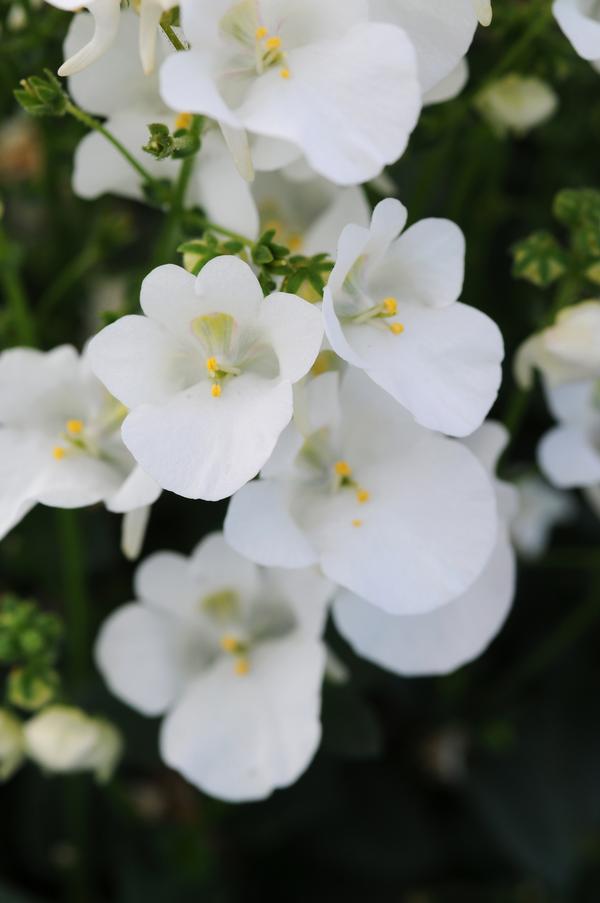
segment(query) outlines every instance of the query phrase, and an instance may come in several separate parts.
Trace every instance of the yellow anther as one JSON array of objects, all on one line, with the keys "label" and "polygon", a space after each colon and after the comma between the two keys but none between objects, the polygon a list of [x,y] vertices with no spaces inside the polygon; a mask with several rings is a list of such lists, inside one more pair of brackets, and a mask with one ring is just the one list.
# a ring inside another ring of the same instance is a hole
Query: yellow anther
[{"label": "yellow anther", "polygon": [[390,331],[395,335],[399,335],[404,332],[405,328],[402,323],[396,322],[389,325]]},{"label": "yellow anther", "polygon": [[57,446],[53,448],[52,453],[53,457],[57,460],[61,460],[65,457],[66,453],[65,449],[61,446]]},{"label": "yellow anther", "polygon": [[363,522],[361,519],[356,519],[352,520],[352,526],[356,528],[358,528],[362,526]]},{"label": "yellow anther", "polygon": [[302,236],[297,234],[293,234],[289,236],[287,244],[290,250],[295,251],[299,251],[302,246],[303,242]]},{"label": "yellow anther", "polygon": [[367,502],[370,498],[370,493],[366,490],[361,488],[357,490],[356,495],[358,502],[362,504]]},{"label": "yellow anther", "polygon": [[343,477],[350,477],[352,473],[352,469],[347,461],[341,460],[335,463],[334,468],[336,475]]},{"label": "yellow anther", "polygon": [[278,50],[281,46],[282,42],[280,36],[272,36],[267,39],[265,43],[267,50]]},{"label": "yellow anther", "polygon": [[250,664],[248,659],[244,657],[240,657],[236,659],[234,667],[235,674],[239,676],[244,676],[248,674],[250,669]]},{"label": "yellow anther", "polygon": [[222,636],[220,642],[221,648],[228,653],[235,653],[239,646],[239,642],[236,637],[230,634],[226,634]]},{"label": "yellow anther", "polygon": [[211,394],[213,398],[218,398],[222,395],[222,390],[220,384],[216,383],[212,385],[211,390]]},{"label": "yellow anther", "polygon": [[193,117],[191,113],[186,112],[182,112],[176,117],[175,124],[175,130],[185,129],[189,129],[192,123]]},{"label": "yellow anther", "polygon": [[212,356],[206,359],[206,367],[209,373],[209,374],[213,375],[218,369],[218,362],[216,357]]},{"label": "yellow anther", "polygon": [[256,29],[255,35],[256,39],[260,41],[266,37],[267,37],[268,33],[268,29],[264,26],[261,26]]},{"label": "yellow anther", "polygon": [[397,312],[397,300],[393,297],[388,297],[383,300],[382,304],[386,315],[391,316],[395,315]]},{"label": "yellow anther", "polygon": [[69,434],[75,436],[80,435],[83,430],[84,426],[83,421],[78,419],[72,419],[67,421],[66,425],[66,429]]},{"label": "yellow anther", "polygon": [[290,79],[291,75],[290,69],[286,68],[282,68],[280,71],[280,77],[286,80]]}]

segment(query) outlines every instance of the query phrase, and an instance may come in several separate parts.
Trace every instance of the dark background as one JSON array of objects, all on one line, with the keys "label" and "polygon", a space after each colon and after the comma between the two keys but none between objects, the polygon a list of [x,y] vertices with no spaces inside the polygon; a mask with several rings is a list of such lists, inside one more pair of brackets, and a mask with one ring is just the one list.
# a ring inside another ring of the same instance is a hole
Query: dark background
[{"label": "dark background", "polygon": [[[127,903],[240,903],[255,899],[295,901],[400,901],[404,903],[526,903],[598,900],[600,876],[600,664],[600,566],[598,522],[580,499],[577,521],[555,532],[552,545],[540,562],[520,565],[518,596],[506,628],[481,660],[444,679],[402,680],[358,660],[331,631],[331,642],[353,673],[349,685],[325,688],[323,746],[303,779],[261,804],[229,806],[204,797],[159,763],[156,721],[142,718],[109,696],[93,667],[89,651],[99,621],[130,597],[132,568],[118,553],[119,519],[98,508],[74,513],[38,508],[0,544],[0,589],[27,595],[68,618],[62,669],[71,700],[115,720],[125,735],[126,755],[113,783],[99,789],[89,777],[47,778],[30,765],[0,789],[0,903],[64,900]],[[465,300],[494,316],[506,337],[509,363],[495,415],[514,426],[514,440],[502,465],[504,478],[532,469],[536,442],[550,422],[538,388],[523,406],[512,381],[510,361],[519,343],[544,321],[552,296],[511,277],[510,245],[537,229],[553,229],[552,198],[564,187],[600,187],[600,76],[578,58],[551,19],[539,20],[549,2],[497,0],[493,28],[479,31],[470,58],[472,78],[461,99],[425,111],[406,155],[390,172],[413,220],[430,214],[455,219],[466,233],[468,248]],[[122,274],[129,286],[132,307],[163,217],[159,211],[111,197],[87,204],[69,190],[72,153],[84,130],[70,119],[32,120],[40,162],[25,179],[0,169],[0,190],[5,206],[0,266],[18,266],[36,314],[37,344],[45,349],[69,340],[79,346],[102,323],[90,321],[88,297],[101,274]],[[542,75],[561,97],[558,116],[523,140],[499,139],[473,108],[472,99],[483,84],[508,71]],[[21,78],[58,65],[69,16],[47,7],[29,11],[27,28],[0,35],[0,114],[7,119],[18,112],[11,92]],[[221,525],[225,506],[188,502],[165,493],[154,508],[144,553],[165,547],[189,552],[204,533]],[[4,306],[0,312],[1,347],[19,343],[18,327]],[[1,0],[1,21],[10,6]]]}]

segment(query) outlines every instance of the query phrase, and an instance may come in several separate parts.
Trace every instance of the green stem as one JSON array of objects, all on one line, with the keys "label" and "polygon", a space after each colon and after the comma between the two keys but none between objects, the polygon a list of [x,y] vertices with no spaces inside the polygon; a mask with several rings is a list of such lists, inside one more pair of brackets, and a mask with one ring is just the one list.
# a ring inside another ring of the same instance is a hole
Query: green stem
[{"label": "green stem", "polygon": [[531,17],[529,27],[525,29],[521,36],[493,69],[487,74],[482,87],[477,90],[478,93],[500,77],[504,73],[510,70],[521,57],[535,38],[539,36],[553,20],[551,5],[544,0],[540,9],[528,13]]},{"label": "green stem", "polygon": [[52,312],[59,302],[80,279],[99,262],[100,258],[98,248],[94,246],[85,248],[67,264],[44,294],[39,298],[39,310],[41,315],[46,317]]},{"label": "green stem", "polygon": [[36,346],[36,325],[30,309],[28,298],[21,278],[17,253],[7,238],[4,230],[0,225],[0,281],[8,310],[14,327],[18,342],[23,345],[30,346]]},{"label": "green stem", "polygon": [[153,177],[144,167],[110,131],[99,121],[82,110],[70,101],[68,101],[66,107],[66,111],[88,128],[94,130],[103,135],[134,169],[135,169],[145,182],[152,184],[156,181]]},{"label": "green stem", "polygon": [[[161,234],[159,238],[154,256],[153,265],[157,266],[171,260],[175,253],[179,241],[181,226],[181,220],[184,210],[185,198],[195,163],[195,155],[190,155],[182,161],[178,177],[173,189],[170,208]],[[202,127],[203,117],[195,115],[192,120],[190,130],[194,135],[199,135]]]},{"label": "green stem", "polygon": [[173,28],[170,24],[162,24],[161,22],[161,27],[164,33],[174,48],[178,51],[182,51],[187,50],[186,46],[180,39],[175,32]]},{"label": "green stem", "polygon": [[58,534],[61,551],[62,574],[65,614],[67,629],[67,666],[72,689],[78,687],[86,677],[89,665],[88,651],[89,629],[89,603],[86,582],[85,554],[81,530],[78,521],[78,512],[70,509],[57,509],[56,513]]}]

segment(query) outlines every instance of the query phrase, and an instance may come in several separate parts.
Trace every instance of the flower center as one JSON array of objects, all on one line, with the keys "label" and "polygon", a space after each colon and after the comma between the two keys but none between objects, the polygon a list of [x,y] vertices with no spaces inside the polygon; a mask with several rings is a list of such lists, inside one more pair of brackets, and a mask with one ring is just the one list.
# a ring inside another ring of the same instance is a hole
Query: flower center
[{"label": "flower center", "polygon": [[250,662],[248,657],[249,649],[249,644],[241,640],[233,634],[226,633],[221,637],[220,642],[221,649],[227,654],[232,656],[234,660],[234,671],[239,676],[244,676],[248,674],[250,669]]},{"label": "flower center", "polygon": [[391,318],[397,316],[398,304],[397,299],[391,296],[385,298],[380,302],[355,315],[344,318],[349,322],[359,325],[375,322],[378,322],[385,326],[393,335],[399,335],[403,333],[405,329],[404,325],[400,321],[386,322]]},{"label": "flower center", "polygon": [[58,444],[52,448],[52,456],[58,461],[63,460],[68,454],[77,450],[82,451],[89,451],[88,445],[85,439],[84,434],[85,425],[83,421],[79,419],[70,419],[66,421],[65,430],[61,438],[62,444]]},{"label": "flower center", "polygon": [[266,71],[274,67],[279,67],[279,73],[282,79],[287,80],[292,76],[288,66],[281,36],[277,34],[271,34],[268,28],[259,22],[256,0],[241,0],[232,6],[228,12],[222,17],[220,24],[222,32],[229,35],[245,49],[244,58],[242,67],[237,73],[253,72],[260,76]]}]

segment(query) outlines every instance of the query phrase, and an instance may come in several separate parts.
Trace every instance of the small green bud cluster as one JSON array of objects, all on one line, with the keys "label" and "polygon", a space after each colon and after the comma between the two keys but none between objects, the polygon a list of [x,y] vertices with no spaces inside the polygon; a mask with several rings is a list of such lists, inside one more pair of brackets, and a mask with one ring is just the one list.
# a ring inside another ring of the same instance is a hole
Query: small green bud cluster
[{"label": "small green bud cluster", "polygon": [[10,669],[7,682],[6,697],[9,703],[19,708],[30,711],[37,710],[55,698],[60,686],[59,677],[55,669],[62,633],[61,621],[54,615],[41,611],[35,602],[7,594],[0,599],[0,664]]}]

